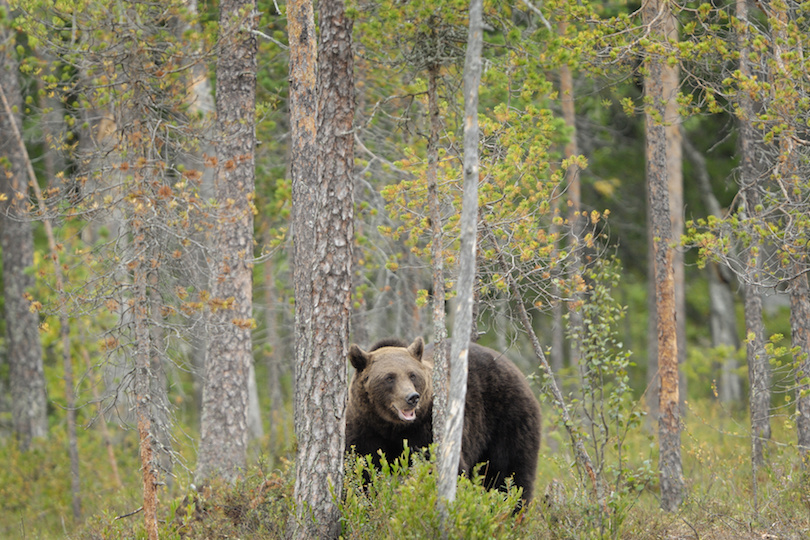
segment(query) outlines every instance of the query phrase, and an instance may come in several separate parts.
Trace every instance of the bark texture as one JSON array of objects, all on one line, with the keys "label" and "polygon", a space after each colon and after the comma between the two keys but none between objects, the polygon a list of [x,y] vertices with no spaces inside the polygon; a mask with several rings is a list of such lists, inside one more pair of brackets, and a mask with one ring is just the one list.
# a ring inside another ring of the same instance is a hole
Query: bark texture
[{"label": "bark texture", "polygon": [[[661,508],[667,511],[676,511],[682,501],[683,480],[680,450],[680,421],[678,351],[674,260],[668,174],[670,144],[665,123],[667,100],[674,98],[675,89],[666,85],[669,80],[664,72],[664,59],[651,57],[646,60],[645,93],[648,109],[645,115],[646,133],[646,165],[654,266],[657,331],[657,351],[660,386],[659,397],[659,466],[661,493]],[[671,13],[663,2],[651,1],[643,6],[644,23],[651,25],[651,32],[664,40],[670,35]]]},{"label": "bark texture", "polygon": [[[443,224],[438,186],[438,155],[441,126],[438,98],[439,65],[433,63],[428,70],[428,111],[430,126],[427,152],[428,156],[427,182],[429,210],[432,229],[431,234],[431,262],[433,269],[433,294],[432,303],[433,344],[443,343],[447,336],[445,305],[446,300],[444,270]],[[446,421],[448,382],[448,361],[445,347],[436,347],[434,352],[433,387],[433,432],[433,440],[437,445],[441,445],[444,435]]]},{"label": "bark texture", "polygon": [[806,274],[801,274],[792,280],[790,297],[791,303],[791,317],[790,317],[793,347],[798,347],[799,353],[798,364],[796,369],[797,387],[797,441],[800,454],[806,467],[810,456],[810,384],[808,380],[810,376],[810,288]]},{"label": "bark texture", "polygon": [[215,196],[219,212],[210,263],[211,273],[210,290],[212,299],[209,317],[209,337],[206,358],[200,445],[197,470],[199,480],[218,473],[228,480],[234,480],[245,466],[248,435],[247,419],[249,370],[252,364],[252,292],[254,187],[255,103],[257,41],[252,31],[255,26],[255,2],[250,0],[226,0],[220,3],[220,42],[216,81],[217,139],[217,174],[215,182]]},{"label": "bark texture", "polygon": [[[462,207],[460,223],[461,239],[459,258],[459,275],[456,287],[456,309],[449,361],[450,373],[450,385],[446,426],[443,444],[439,449],[439,500],[454,501],[456,492],[458,467],[461,449],[468,370],[468,355],[473,325],[474,284],[476,269],[479,164],[478,159],[479,130],[478,117],[478,99],[481,74],[483,39],[483,0],[472,0],[469,9],[469,27],[464,72],[464,139],[463,172],[464,179]],[[442,505],[443,518],[446,510]]]},{"label": "bark texture", "polygon": [[[5,165],[0,167],[0,192],[8,198],[0,203],[0,245],[2,253],[7,352],[11,396],[13,429],[22,450],[28,449],[33,438],[46,436],[48,431],[47,412],[47,400],[39,332],[39,315],[30,309],[29,290],[35,285],[33,275],[26,272],[32,266],[34,249],[32,229],[28,208],[29,192],[26,155],[21,147],[22,140],[10,134],[21,132],[22,126],[20,115],[22,100],[18,76],[18,64],[14,55],[14,40],[2,21],[0,29],[0,83],[6,104],[0,110],[0,131],[6,135],[0,139],[0,155],[6,158]],[[8,7],[5,2],[0,2],[0,6]]]},{"label": "bark texture", "polygon": [[[752,430],[751,435],[753,479],[756,483],[757,470],[765,461],[765,444],[771,437],[770,420],[770,366],[764,349],[765,331],[762,316],[762,302],[759,271],[761,264],[755,253],[759,251],[758,246],[750,246],[745,255],[744,309],[746,332],[746,351],[750,388],[749,400]],[[743,92],[739,96],[740,118],[739,123],[740,185],[744,201],[744,208],[747,218],[752,219],[756,215],[760,200],[757,169],[755,161],[755,140],[756,134],[753,123],[756,119],[753,102],[747,93]],[[736,0],[736,16],[742,22],[739,26],[738,43],[740,50],[740,72],[743,79],[752,76],[748,58],[748,0]],[[756,489],[754,493],[756,508]]]},{"label": "bark texture", "polygon": [[[319,3],[320,38],[318,44],[318,102],[316,139],[310,139],[312,125],[300,116],[309,104],[313,58],[310,42],[313,38],[310,6],[296,6],[289,19],[298,18],[290,28],[291,48],[294,40],[305,49],[295,64],[291,63],[292,85],[300,85],[303,110],[294,112],[293,129],[303,129],[294,138],[294,183],[315,181],[307,187],[299,185],[294,188],[295,225],[296,319],[295,427],[298,444],[295,489],[297,516],[293,538],[337,538],[340,532],[339,500],[342,488],[347,390],[346,360],[348,356],[354,231],[353,227],[354,99],[352,36],[353,20],[346,16],[343,0],[327,0]],[[317,178],[301,172],[314,161],[299,161],[312,155],[297,151],[308,150],[311,143],[317,143]]]}]

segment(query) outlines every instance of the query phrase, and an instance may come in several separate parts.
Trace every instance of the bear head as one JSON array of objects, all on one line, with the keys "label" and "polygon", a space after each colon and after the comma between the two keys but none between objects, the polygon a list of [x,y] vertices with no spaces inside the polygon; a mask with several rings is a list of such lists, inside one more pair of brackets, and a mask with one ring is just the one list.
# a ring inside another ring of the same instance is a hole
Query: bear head
[{"label": "bear head", "polygon": [[432,366],[423,360],[424,343],[421,337],[417,337],[407,348],[403,343],[392,341],[378,343],[369,353],[352,344],[349,351],[349,359],[355,370],[350,387],[350,402],[376,417],[377,421],[389,425],[405,426],[424,419],[432,414]]}]

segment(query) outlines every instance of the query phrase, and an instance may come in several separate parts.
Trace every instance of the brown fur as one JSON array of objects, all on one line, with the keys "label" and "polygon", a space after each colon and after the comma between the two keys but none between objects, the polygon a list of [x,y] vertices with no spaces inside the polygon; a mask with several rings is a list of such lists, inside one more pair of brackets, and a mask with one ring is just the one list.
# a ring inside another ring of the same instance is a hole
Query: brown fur
[{"label": "brown fur", "polygon": [[[400,456],[406,440],[409,448],[425,448],[432,442],[432,390],[433,346],[425,348],[421,337],[409,345],[399,340],[386,340],[378,343],[367,352],[354,345],[350,347],[349,358],[356,371],[351,380],[347,416],[346,447],[362,455],[371,455],[378,465],[378,451],[382,451],[389,459]],[[469,473],[471,467],[484,462],[485,486],[503,488],[506,478],[511,476],[515,484],[523,489],[523,499],[527,502],[532,499],[540,441],[541,420],[539,406],[525,378],[515,365],[502,354],[472,343],[469,353],[469,369],[460,468],[461,472]]]}]

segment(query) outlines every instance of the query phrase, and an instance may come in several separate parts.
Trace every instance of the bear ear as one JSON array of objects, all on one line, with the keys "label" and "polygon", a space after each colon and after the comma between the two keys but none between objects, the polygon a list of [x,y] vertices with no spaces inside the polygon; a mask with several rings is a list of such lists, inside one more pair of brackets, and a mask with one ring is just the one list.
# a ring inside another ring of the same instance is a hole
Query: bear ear
[{"label": "bear ear", "polygon": [[361,349],[355,344],[351,344],[349,351],[349,359],[353,367],[359,372],[366,368],[370,361],[370,355]]},{"label": "bear ear", "polygon": [[413,342],[407,349],[410,354],[417,360],[421,362],[422,357],[424,349],[424,343],[422,337],[417,337]]}]

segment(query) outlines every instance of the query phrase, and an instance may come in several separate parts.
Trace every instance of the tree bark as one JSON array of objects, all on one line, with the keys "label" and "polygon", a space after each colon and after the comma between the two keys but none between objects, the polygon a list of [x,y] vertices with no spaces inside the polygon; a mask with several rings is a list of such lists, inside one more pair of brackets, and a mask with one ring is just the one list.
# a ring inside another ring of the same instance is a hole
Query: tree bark
[{"label": "tree bark", "polygon": [[[29,191],[27,171],[27,158],[21,137],[5,136],[0,142],[0,155],[6,156],[6,166],[0,168],[0,194],[5,195],[6,200],[0,200],[0,245],[2,252],[7,354],[12,407],[13,430],[22,450],[27,450],[34,438],[46,437],[48,430],[46,389],[39,332],[39,315],[31,310],[30,289],[35,285],[34,276],[26,271],[33,266],[34,243],[29,211]],[[0,87],[4,94],[5,105],[0,111],[0,131],[5,134],[21,133],[22,125],[20,111],[23,103],[11,31],[6,27],[7,21],[1,21],[0,26],[0,38],[2,42],[0,54]],[[0,4],[8,10],[6,2]]]},{"label": "tree bark", "polygon": [[810,327],[810,287],[808,283],[807,274],[802,273],[792,280],[790,294],[791,314],[790,319],[792,335],[792,346],[798,348],[798,354],[796,372],[797,385],[796,389],[797,427],[797,442],[800,455],[805,466],[810,465],[810,381]]},{"label": "tree bark", "polygon": [[[764,349],[765,331],[762,316],[762,306],[761,289],[759,285],[761,262],[756,253],[760,249],[755,245],[749,247],[745,254],[744,301],[748,368],[750,385],[750,402],[752,461],[752,477],[754,484],[754,506],[757,507],[756,481],[758,468],[765,463],[765,444],[770,438],[770,366]],[[760,202],[757,167],[755,162],[756,134],[753,123],[756,119],[753,102],[746,91],[739,94],[740,117],[739,122],[740,183],[746,218],[752,220],[757,215]],[[736,15],[740,22],[737,38],[740,51],[740,75],[744,80],[751,77],[752,72],[748,57],[748,0],[736,0]]]},{"label": "tree bark", "polygon": [[[657,331],[658,370],[660,383],[659,408],[659,465],[661,492],[661,508],[667,511],[676,511],[682,501],[683,478],[680,451],[680,418],[678,353],[674,257],[668,175],[670,161],[668,153],[671,149],[668,139],[666,110],[668,101],[674,98],[674,89],[666,84],[672,82],[664,71],[665,59],[649,57],[645,63],[645,97],[648,103],[645,118],[647,143],[646,148],[647,161],[646,170],[653,242]],[[656,0],[645,4],[642,10],[645,23],[651,25],[651,33],[665,41],[670,34],[672,16],[667,6]]]},{"label": "tree bark", "polygon": [[433,388],[433,421],[434,443],[441,447],[446,425],[448,382],[448,366],[446,348],[441,345],[447,337],[445,305],[446,301],[444,268],[443,224],[438,186],[438,155],[441,126],[438,98],[438,88],[439,66],[434,63],[428,68],[428,112],[430,124],[430,130],[427,149],[428,155],[427,184],[429,209],[432,230],[431,243],[431,262],[433,269],[433,279],[432,316],[434,351]]},{"label": "tree bark", "polygon": [[[308,2],[290,4],[288,13],[291,50],[291,95],[297,93],[291,110],[293,131],[293,195],[294,199],[296,319],[295,427],[298,444],[295,488],[296,516],[293,538],[337,538],[340,532],[339,509],[342,488],[347,390],[347,358],[349,342],[354,231],[353,227],[354,99],[352,36],[353,20],[346,15],[343,0],[326,0],[319,3],[320,38],[318,47],[317,116],[307,119],[300,116],[310,110],[315,57],[311,42],[314,37],[311,6]],[[317,178],[302,172],[314,162],[299,161],[317,155]],[[317,133],[313,129],[312,118],[317,118]],[[301,206],[310,203],[309,211]],[[317,151],[309,146],[317,143]],[[298,312],[300,297],[302,310]]]},{"label": "tree bark", "polygon": [[[773,107],[783,128],[779,137],[779,156],[774,172],[774,176],[786,197],[783,208],[787,224],[794,218],[790,213],[801,205],[802,174],[799,170],[799,154],[796,145],[792,101],[801,99],[796,89],[791,83],[790,54],[802,55],[800,42],[791,47],[791,38],[788,31],[791,20],[790,5],[782,2],[772,2],[769,6],[769,21],[772,25],[774,66],[770,77],[773,82]],[[794,368],[796,379],[797,444],[804,466],[810,465],[810,315],[810,291],[806,271],[806,261],[794,260],[791,269],[794,275],[790,281],[791,335],[792,345],[798,352]]]},{"label": "tree bark", "polygon": [[459,275],[456,287],[456,313],[454,318],[450,357],[450,385],[446,427],[443,446],[439,448],[439,503],[443,520],[447,519],[447,509],[443,501],[454,501],[455,497],[461,449],[468,368],[468,354],[473,323],[474,284],[476,268],[479,163],[478,158],[479,131],[478,120],[478,99],[481,74],[483,39],[483,0],[472,0],[469,9],[469,27],[464,72],[464,111],[463,197],[460,221],[461,239],[459,258]]},{"label": "tree bark", "polygon": [[252,292],[254,187],[255,107],[257,41],[252,31],[255,26],[255,0],[224,0],[220,5],[220,42],[216,81],[217,137],[217,170],[215,192],[219,215],[214,237],[210,266],[212,272],[210,284],[211,300],[203,398],[200,447],[198,456],[197,475],[199,480],[218,474],[229,480],[234,480],[245,466],[248,435],[247,419],[249,370],[252,363]]},{"label": "tree bark", "polygon": [[141,465],[143,500],[143,513],[147,536],[151,540],[158,540],[157,509],[158,473],[156,450],[157,440],[153,418],[155,399],[153,395],[152,345],[150,333],[148,286],[149,261],[147,255],[149,249],[146,243],[147,234],[143,227],[144,221],[141,216],[134,216],[132,234],[134,239],[135,259],[131,264],[133,268],[133,292],[131,306],[134,327],[135,349],[134,397],[139,441],[139,453]]},{"label": "tree bark", "polygon": [[[59,300],[59,311],[60,333],[64,374],[65,398],[71,482],[71,506],[74,520],[78,521],[81,516],[81,502],[78,445],[77,439],[73,369],[71,356],[70,321],[67,311],[67,300],[59,257],[59,253],[50,220],[44,218],[43,223],[53,264],[54,279]],[[20,131],[16,122],[9,122],[10,130],[23,158],[29,184],[33,188],[41,215],[48,216],[45,200],[38,183]],[[8,118],[12,117],[13,113],[2,86],[0,84],[0,97],[3,111]]]},{"label": "tree bark", "polygon": [[[582,268],[580,257],[581,243],[584,223],[581,213],[581,198],[580,167],[572,160],[580,153],[577,140],[573,77],[570,67],[566,64],[562,64],[559,69],[561,106],[563,118],[570,134],[563,151],[565,159],[570,160],[569,165],[565,172],[565,182],[568,199],[568,217],[570,232],[569,243],[571,251],[576,258],[574,271],[577,275],[581,274]],[[558,374],[563,365],[564,351],[563,353],[564,333],[561,304],[557,303],[554,309],[554,322],[552,350],[552,369]],[[579,340],[572,338],[570,342],[570,364],[579,374],[580,356]],[[579,327],[580,312],[574,309],[569,312],[569,327]],[[561,22],[559,29],[559,34],[566,34],[567,23]]]},{"label": "tree bark", "polygon": [[[43,223],[53,264],[54,279],[59,300],[59,314],[65,393],[71,485],[71,506],[74,522],[81,518],[81,503],[79,461],[76,422],[73,368],[71,355],[70,320],[67,311],[67,300],[59,254],[51,223],[48,219],[44,219]],[[36,197],[39,210],[44,218],[47,214],[46,204],[35,174],[17,122],[12,120],[8,125],[13,139],[16,143],[24,166],[28,181]],[[13,118],[14,114],[2,85],[0,85],[0,98],[5,118]]]}]

